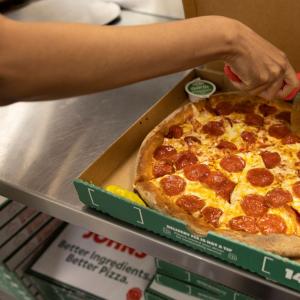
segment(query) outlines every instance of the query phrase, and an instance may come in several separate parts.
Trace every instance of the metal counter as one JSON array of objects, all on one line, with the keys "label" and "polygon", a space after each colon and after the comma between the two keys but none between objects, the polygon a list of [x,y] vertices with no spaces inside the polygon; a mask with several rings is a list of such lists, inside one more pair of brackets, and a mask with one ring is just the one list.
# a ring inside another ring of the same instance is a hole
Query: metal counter
[{"label": "metal counter", "polygon": [[[10,198],[21,202],[65,221],[108,236],[113,239],[144,251],[154,256],[175,264],[253,296],[263,299],[299,299],[299,294],[295,292],[208,256],[199,253],[154,234],[142,230],[86,208],[78,199],[72,181],[92,162],[145,111],[166,92],[182,77],[184,73],[179,73],[92,95],[62,100],[37,103],[19,103],[0,108],[0,193]],[[151,20],[166,21],[163,17],[148,16]],[[142,18],[141,14],[131,14],[130,23],[134,22],[132,17]]]}]

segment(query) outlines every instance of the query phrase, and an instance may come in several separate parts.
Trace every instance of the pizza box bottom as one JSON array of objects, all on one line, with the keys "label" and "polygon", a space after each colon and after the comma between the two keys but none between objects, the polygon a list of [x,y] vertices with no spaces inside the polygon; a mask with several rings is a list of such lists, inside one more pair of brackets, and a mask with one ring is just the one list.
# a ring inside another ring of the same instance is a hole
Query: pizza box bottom
[{"label": "pizza box bottom", "polygon": [[105,186],[112,184],[118,185],[128,190],[132,190],[136,157],[139,148],[145,136],[152,129],[169,114],[188,101],[184,89],[186,83],[199,76],[204,79],[209,80],[215,83],[218,91],[229,91],[229,85],[222,72],[204,69],[200,70],[196,69],[191,72],[143,115],[114,143],[73,182],[80,200],[87,206],[126,222],[182,244],[200,252],[207,254],[257,274],[263,277],[291,288],[300,291],[300,264],[287,258],[264,251],[225,237],[211,231],[204,238],[190,232],[184,222],[151,209],[126,200],[105,190]]}]

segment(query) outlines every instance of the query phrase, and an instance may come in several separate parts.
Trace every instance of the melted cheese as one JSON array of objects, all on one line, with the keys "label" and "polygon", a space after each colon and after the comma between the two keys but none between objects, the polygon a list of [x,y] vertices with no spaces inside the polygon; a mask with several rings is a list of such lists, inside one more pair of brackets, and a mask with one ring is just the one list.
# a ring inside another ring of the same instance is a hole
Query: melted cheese
[{"label": "melted cheese", "polygon": [[[224,212],[219,220],[219,229],[224,229],[228,228],[228,223],[232,218],[245,215],[240,205],[240,201],[247,195],[252,194],[266,195],[267,192],[276,187],[281,187],[286,190],[290,191],[293,196],[293,202],[288,204],[300,213],[300,198],[293,195],[292,184],[299,180],[295,164],[299,159],[296,154],[300,149],[300,144],[286,145],[282,145],[279,139],[271,137],[268,133],[269,126],[280,123],[273,115],[264,117],[264,130],[255,127],[247,126],[244,122],[245,114],[233,113],[227,116],[215,116],[204,110],[197,113],[196,120],[202,125],[212,121],[218,121],[223,120],[225,129],[225,133],[221,136],[215,137],[204,134],[200,130],[195,131],[191,123],[186,123],[180,126],[183,128],[183,137],[180,139],[164,139],[164,145],[171,145],[179,152],[190,150],[183,140],[185,136],[193,135],[201,141],[200,150],[198,157],[199,162],[207,164],[211,170],[217,170],[223,173],[231,180],[237,184],[231,196],[230,203],[221,198],[212,190],[199,182],[189,181],[184,175],[182,169],[176,172],[177,175],[185,179],[186,185],[184,194],[195,195],[206,201],[205,205],[219,208]],[[260,154],[263,151],[279,152],[281,159],[280,165],[270,170],[273,174],[275,179],[272,184],[266,187],[258,187],[252,186],[246,177],[249,170],[253,168],[266,168]],[[226,140],[232,142],[240,149],[244,149],[244,152],[237,151],[237,155],[244,159],[246,166],[242,172],[234,173],[228,172],[220,166],[220,160],[226,155],[225,151],[221,150],[216,147],[221,140]],[[281,216],[285,221],[287,228],[287,234],[296,234],[300,235],[300,226],[297,220],[295,212],[282,207],[278,208],[270,208],[267,212]],[[263,148],[258,148],[258,143],[248,147],[248,151],[246,142],[241,137],[241,133],[246,130],[253,132],[257,136],[257,140],[261,142]],[[158,188],[161,178],[151,180]],[[193,217],[197,218],[201,217],[201,211],[193,213]],[[175,206],[178,197],[169,197]],[[255,109],[256,113],[260,114],[257,105]],[[213,100],[213,107],[216,103]],[[280,108],[276,107],[279,113]]]}]

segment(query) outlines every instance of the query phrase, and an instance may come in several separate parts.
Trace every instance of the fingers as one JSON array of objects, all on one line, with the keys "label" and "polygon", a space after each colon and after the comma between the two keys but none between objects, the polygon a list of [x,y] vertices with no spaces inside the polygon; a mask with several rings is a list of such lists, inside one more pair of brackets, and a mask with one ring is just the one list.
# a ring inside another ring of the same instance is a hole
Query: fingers
[{"label": "fingers", "polygon": [[261,97],[267,99],[272,99],[276,97],[281,90],[283,82],[282,76],[279,80],[276,81],[264,90],[258,94]]},{"label": "fingers", "polygon": [[284,99],[285,98],[296,88],[299,88],[299,81],[293,68],[289,65],[284,77],[283,78],[283,82],[285,83],[282,88],[283,89],[278,90],[277,97]]}]

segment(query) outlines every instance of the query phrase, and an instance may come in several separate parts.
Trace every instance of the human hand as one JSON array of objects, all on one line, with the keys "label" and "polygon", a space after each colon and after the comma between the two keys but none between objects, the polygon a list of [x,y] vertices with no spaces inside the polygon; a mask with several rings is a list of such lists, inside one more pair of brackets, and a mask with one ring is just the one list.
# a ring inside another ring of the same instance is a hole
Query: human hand
[{"label": "human hand", "polygon": [[280,50],[257,34],[249,28],[241,23],[237,22],[235,25],[236,34],[232,44],[232,53],[226,54],[224,58],[225,62],[230,65],[230,67],[235,74],[239,77],[241,81],[233,81],[232,84],[239,89],[249,92],[250,94],[259,95],[265,98],[271,99],[275,97],[284,98],[289,95],[291,91],[299,86],[299,82],[296,75],[285,54]]}]

